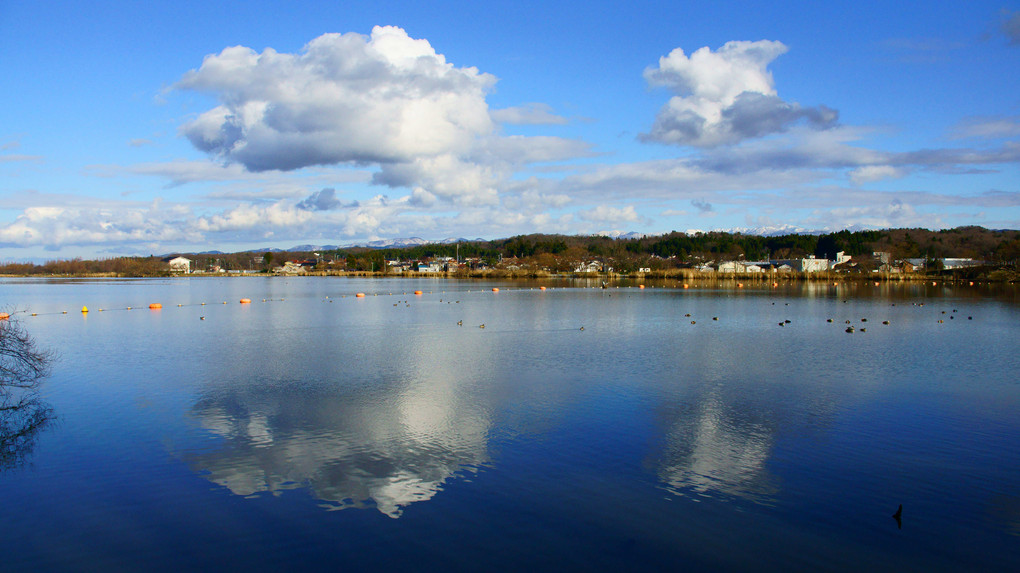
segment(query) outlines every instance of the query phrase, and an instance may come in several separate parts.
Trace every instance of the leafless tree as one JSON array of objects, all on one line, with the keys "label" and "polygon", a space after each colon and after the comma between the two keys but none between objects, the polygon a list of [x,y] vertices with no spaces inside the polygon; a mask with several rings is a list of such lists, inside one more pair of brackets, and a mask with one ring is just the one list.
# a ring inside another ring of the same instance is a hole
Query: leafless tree
[{"label": "leafless tree", "polygon": [[34,389],[49,372],[49,368],[52,358],[52,352],[39,349],[34,340],[15,317],[0,320],[0,394],[9,388]]},{"label": "leafless tree", "polygon": [[40,349],[18,320],[10,317],[0,320],[0,472],[21,465],[34,446],[38,433],[53,420],[52,409],[39,399],[38,390],[42,380],[48,373],[53,357],[53,352]]}]

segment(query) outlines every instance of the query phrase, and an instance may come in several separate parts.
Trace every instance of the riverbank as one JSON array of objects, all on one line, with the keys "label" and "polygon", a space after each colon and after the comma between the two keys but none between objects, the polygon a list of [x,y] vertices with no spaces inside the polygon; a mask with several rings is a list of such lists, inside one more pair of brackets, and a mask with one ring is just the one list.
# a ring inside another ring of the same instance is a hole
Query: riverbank
[{"label": "riverbank", "polygon": [[175,273],[139,274],[106,272],[102,273],[29,274],[0,274],[2,278],[94,279],[107,278],[145,278],[264,277],[268,276],[289,277],[305,276],[377,278],[409,278],[507,280],[584,280],[612,282],[617,281],[672,281],[693,283],[730,282],[736,281],[753,284],[804,282],[918,282],[933,281],[953,283],[1020,283],[1020,272],[1003,268],[975,267],[930,273],[852,273],[828,271],[824,272],[756,272],[730,273],[708,272],[691,269],[673,269],[636,273],[554,273],[521,269],[493,269],[434,273],[412,272],[399,273],[390,272],[328,270],[314,270],[293,274],[278,274],[259,272],[192,273],[188,274]]}]

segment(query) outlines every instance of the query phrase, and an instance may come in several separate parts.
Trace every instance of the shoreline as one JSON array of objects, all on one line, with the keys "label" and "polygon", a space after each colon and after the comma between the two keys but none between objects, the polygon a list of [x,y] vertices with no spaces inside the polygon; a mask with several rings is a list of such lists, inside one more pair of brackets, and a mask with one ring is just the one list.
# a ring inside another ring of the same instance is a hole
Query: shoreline
[{"label": "shoreline", "polygon": [[1017,283],[1020,277],[1016,272],[1004,269],[989,270],[984,267],[980,272],[970,269],[927,274],[921,273],[877,273],[873,274],[825,272],[806,273],[798,272],[768,273],[726,273],[695,271],[683,269],[626,274],[616,273],[577,273],[555,274],[543,271],[517,271],[495,270],[464,272],[421,273],[417,272],[401,273],[361,271],[312,271],[291,274],[258,272],[192,273],[171,273],[152,275],[113,273],[51,274],[0,274],[0,278],[77,279],[193,278],[228,278],[277,277],[281,278],[314,277],[404,279],[481,280],[540,281],[545,280],[628,281],[686,281],[696,283],[742,282],[772,284],[805,282],[886,283],[910,283],[917,282],[1011,284]]}]

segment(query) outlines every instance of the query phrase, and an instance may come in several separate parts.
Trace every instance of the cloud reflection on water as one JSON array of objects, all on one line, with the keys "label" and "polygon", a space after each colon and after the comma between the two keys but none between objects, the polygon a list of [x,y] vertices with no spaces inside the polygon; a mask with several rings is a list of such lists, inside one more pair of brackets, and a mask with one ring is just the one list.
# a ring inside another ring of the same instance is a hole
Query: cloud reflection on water
[{"label": "cloud reflection on water", "polygon": [[745,412],[736,412],[715,393],[675,417],[671,422],[663,438],[663,448],[657,459],[657,472],[660,479],[672,493],[697,497],[711,495],[743,498],[758,503],[769,504],[779,491],[777,480],[768,472],[766,465],[773,443],[774,430],[764,421],[764,417],[747,416]]},{"label": "cloud reflection on water", "polygon": [[197,403],[191,411],[202,426],[225,440],[223,449],[184,456],[190,465],[213,482],[226,487],[238,496],[306,487],[330,509],[375,507],[384,514],[396,519],[410,503],[431,499],[451,478],[475,471],[490,460],[486,438],[491,425],[487,412],[456,392],[455,383],[430,380],[399,392],[370,395],[347,395],[324,390],[278,386],[209,395]]}]

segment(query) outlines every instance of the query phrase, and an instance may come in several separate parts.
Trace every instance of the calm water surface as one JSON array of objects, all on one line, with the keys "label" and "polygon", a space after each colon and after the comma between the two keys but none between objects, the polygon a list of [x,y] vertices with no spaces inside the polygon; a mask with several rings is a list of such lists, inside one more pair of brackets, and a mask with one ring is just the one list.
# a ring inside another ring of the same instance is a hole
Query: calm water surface
[{"label": "calm water surface", "polygon": [[[1020,560],[1020,297],[1011,288],[813,284],[774,288],[636,288],[632,282],[603,291],[577,283],[510,283],[391,279],[281,278],[60,281],[0,280],[0,300],[42,345],[60,353],[40,394],[51,421],[0,466],[0,569],[6,571],[229,570],[713,570],[911,571],[1012,570]],[[903,504],[901,527],[891,515]]]}]

